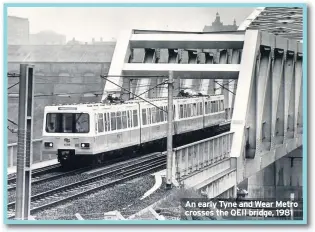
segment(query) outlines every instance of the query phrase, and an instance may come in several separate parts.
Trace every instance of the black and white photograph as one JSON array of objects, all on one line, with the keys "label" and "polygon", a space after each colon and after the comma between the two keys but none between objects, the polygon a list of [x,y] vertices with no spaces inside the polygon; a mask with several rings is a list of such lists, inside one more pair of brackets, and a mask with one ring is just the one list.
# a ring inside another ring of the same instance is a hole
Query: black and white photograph
[{"label": "black and white photograph", "polygon": [[221,4],[222,6],[169,7],[165,4],[158,7],[149,5],[132,7],[123,4],[96,6],[90,4],[59,6],[20,6],[16,3],[5,5],[4,57],[6,61],[4,95],[6,114],[4,135],[8,153],[4,155],[5,174],[4,205],[7,210],[4,220],[7,225],[25,221],[35,224],[39,221],[55,223],[62,220],[72,225],[84,220],[87,224],[142,224],[145,220],[157,224],[215,224],[224,221],[228,224],[252,221],[262,224],[306,224],[306,159],[305,142],[308,138],[303,132],[307,122],[306,68],[305,21],[306,5],[300,4],[289,6],[232,6]]}]

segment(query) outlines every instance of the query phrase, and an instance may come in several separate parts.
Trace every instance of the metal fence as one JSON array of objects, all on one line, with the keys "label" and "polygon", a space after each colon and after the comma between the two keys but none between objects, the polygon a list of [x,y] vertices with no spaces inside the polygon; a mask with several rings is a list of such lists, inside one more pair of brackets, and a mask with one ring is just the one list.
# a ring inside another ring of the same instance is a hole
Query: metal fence
[{"label": "metal fence", "polygon": [[[31,142],[33,142],[33,163],[37,163],[42,161],[49,160],[53,158],[51,155],[43,156],[42,155],[42,139],[35,139]],[[11,167],[16,166],[17,148],[17,143],[10,143],[12,144],[8,144],[8,167]]]}]

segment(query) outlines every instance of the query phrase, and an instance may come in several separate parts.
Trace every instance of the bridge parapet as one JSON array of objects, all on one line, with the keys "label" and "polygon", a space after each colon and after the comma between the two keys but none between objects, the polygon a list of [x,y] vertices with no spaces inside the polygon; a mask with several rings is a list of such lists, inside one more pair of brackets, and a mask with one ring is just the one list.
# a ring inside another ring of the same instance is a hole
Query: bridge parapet
[{"label": "bridge parapet", "polygon": [[212,177],[219,175],[233,166],[235,166],[233,162],[230,158],[230,154],[233,137],[234,132],[229,132],[193,143],[173,149],[174,153],[174,158],[173,169],[175,172],[175,177],[178,182],[183,185],[188,185],[190,188]]}]

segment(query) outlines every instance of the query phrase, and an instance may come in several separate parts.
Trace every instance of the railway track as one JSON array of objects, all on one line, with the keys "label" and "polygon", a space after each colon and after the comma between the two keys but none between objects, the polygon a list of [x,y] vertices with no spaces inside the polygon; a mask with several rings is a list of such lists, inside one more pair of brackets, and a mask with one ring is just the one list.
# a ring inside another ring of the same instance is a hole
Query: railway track
[{"label": "railway track", "polygon": [[[75,170],[65,173],[60,173],[56,175],[45,178],[38,179],[41,173],[60,167],[59,164],[54,167],[50,166],[47,168],[36,169],[32,174],[36,178],[31,184],[42,183],[74,174],[86,171],[92,169],[89,173],[98,173],[102,172],[101,174],[85,179],[34,195],[31,198],[31,214],[62,203],[81,196],[92,193],[100,189],[108,187],[149,172],[159,169],[165,168],[166,164],[166,155],[159,152],[149,155],[142,156],[129,160],[121,160],[117,159],[118,163],[106,167],[99,170],[92,170],[98,167],[87,167]],[[15,202],[10,202],[8,205],[8,219],[14,219]],[[224,132],[230,128],[230,123],[225,123],[215,130],[216,135]],[[109,181],[109,176],[113,176],[113,175],[117,176]],[[8,188],[13,190],[15,187]]]},{"label": "railway track", "polygon": [[[79,174],[80,173],[88,170],[92,168],[90,167],[83,167],[85,168],[76,169],[71,171],[65,172],[54,174],[52,172],[52,175],[45,177],[41,178],[39,175],[37,178],[32,178],[31,184],[33,185],[42,183],[64,177],[71,175]],[[15,185],[8,186],[8,191],[15,191],[16,189],[16,185],[14,184]]]},{"label": "railway track", "polygon": [[[54,174],[54,170],[58,170],[62,166],[60,164],[49,166],[45,168],[37,169],[33,170],[32,173],[32,182],[31,180],[32,185],[39,184],[49,181],[52,181],[61,178],[82,173],[86,171],[96,169],[102,167],[104,167],[104,165],[110,165],[119,162],[125,161],[128,162],[134,160],[132,159],[126,161],[125,157],[120,157],[118,158],[109,160],[108,162],[101,164],[97,165],[93,165],[75,169],[70,171],[58,171]],[[12,192],[16,190],[16,177],[8,179],[8,192]]]},{"label": "railway track", "polygon": [[[31,197],[31,206],[30,213],[33,214],[38,211],[40,211],[76,198],[81,197],[87,194],[93,193],[98,190],[115,185],[122,182],[156,170],[166,168],[166,155],[161,153],[155,153],[141,157],[132,161],[116,164],[97,171],[102,173],[92,177],[63,186],[32,196]],[[13,220],[15,213],[15,202],[8,203],[8,218]]]},{"label": "railway track", "polygon": [[[35,179],[36,179],[45,174],[47,174],[54,171],[55,170],[57,170],[61,168],[61,165],[59,164],[55,164],[53,165],[52,165],[36,169],[32,170],[32,178]],[[7,180],[8,182],[8,188],[12,188],[16,183],[16,174],[13,174],[9,175]]]}]

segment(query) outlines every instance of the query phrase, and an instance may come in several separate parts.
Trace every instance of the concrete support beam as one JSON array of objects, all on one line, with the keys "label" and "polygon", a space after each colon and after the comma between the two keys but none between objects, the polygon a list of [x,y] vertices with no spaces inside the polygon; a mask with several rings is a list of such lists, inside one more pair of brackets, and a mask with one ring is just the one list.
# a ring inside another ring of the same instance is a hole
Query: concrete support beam
[{"label": "concrete support beam", "polygon": [[[221,80],[221,78],[217,78],[219,79],[215,79],[215,95],[224,94],[225,98],[225,107],[228,99],[226,97],[227,93],[224,93],[227,91],[221,86],[227,87],[223,84],[227,85],[226,84],[228,80]],[[224,65],[226,65],[227,64],[228,58],[227,50],[222,50],[221,52],[220,50],[219,60],[219,64]]]},{"label": "concrete support beam", "polygon": [[302,134],[302,133],[303,125],[302,127],[303,112],[302,108],[303,102],[302,73],[302,58],[300,53],[297,54],[297,59],[295,69],[295,113],[294,130],[295,134]]},{"label": "concrete support beam", "polygon": [[[234,79],[236,80],[229,80],[229,88],[230,92],[228,93],[229,95],[229,112],[228,119],[231,119],[232,117],[234,107],[236,92],[237,84],[238,80]],[[234,50],[236,49],[232,50],[231,62],[229,63],[234,64],[240,64],[240,54],[241,54],[240,50]]]},{"label": "concrete support beam", "polygon": [[229,48],[238,49],[242,49],[245,37],[244,38],[244,33],[235,33],[197,34],[192,33],[190,34],[133,34],[130,38],[130,46],[133,48],[171,48],[194,49],[202,49],[215,48],[222,49]]},{"label": "concrete support beam", "polygon": [[[149,88],[154,84],[154,80],[151,85],[151,78],[140,78],[140,79],[137,84],[136,91],[136,95],[141,95],[142,98],[148,98],[149,96]],[[155,49],[147,48],[146,50],[145,48],[145,53],[143,61],[143,63],[157,63],[157,62],[159,58],[159,51],[157,51],[157,53]]]},{"label": "concrete support beam", "polygon": [[166,86],[160,85],[162,86],[157,86],[158,84],[158,78],[154,77],[150,78],[150,87],[149,85],[150,90],[148,94],[149,99],[150,98],[154,98],[158,97],[158,93],[159,89],[164,87]]},{"label": "concrete support beam", "polygon": [[231,151],[231,157],[238,157],[237,162],[237,182],[243,181],[245,174],[245,154],[246,150],[244,149],[246,144],[245,132],[247,125],[246,125],[248,116],[250,109],[250,101],[252,98],[253,89],[255,77],[255,73],[256,57],[259,46],[259,31],[245,31],[245,38],[240,67],[241,65],[238,82],[238,87],[236,93],[234,109],[233,115],[231,123],[231,132],[234,132],[234,134]]},{"label": "concrete support beam", "polygon": [[239,77],[238,82],[238,87],[236,92],[235,103],[235,108],[231,124],[231,131],[235,133],[234,135],[231,152],[231,157],[241,157],[243,154],[244,143],[246,122],[248,112],[250,107],[251,91],[253,87],[255,76],[256,55],[259,47],[259,31],[246,31],[245,35],[245,39],[242,58],[241,60]]},{"label": "concrete support beam", "polygon": [[[200,83],[200,92],[203,94],[207,94],[211,95],[214,94],[214,80],[212,79],[202,79]],[[213,58],[214,54],[213,52],[204,52],[205,56],[205,64],[213,64],[214,60]]]},{"label": "concrete support beam", "polygon": [[[123,78],[121,76],[124,64],[128,62],[131,52],[129,46],[129,39],[131,36],[131,30],[127,30],[122,32],[119,38],[116,43],[115,50],[114,54],[113,55],[110,68],[108,74],[108,79],[118,85],[122,86],[123,82]],[[120,93],[122,89],[109,82],[105,82],[104,92],[103,93],[102,100],[103,102],[106,98],[109,92],[112,93]]]},{"label": "concrete support beam", "polygon": [[272,111],[271,134],[271,148],[274,149],[277,144],[282,144],[284,136],[284,82],[283,75],[285,55],[285,49],[275,49],[274,54],[274,59],[272,77]]},{"label": "concrete support beam", "polygon": [[137,64],[125,63],[123,70],[124,75],[145,76],[155,75],[162,76],[167,76],[169,71],[174,71],[174,78],[179,77],[182,79],[237,79],[241,68],[239,64],[184,64],[186,65],[180,64]]},{"label": "concrete support beam", "polygon": [[257,91],[256,106],[257,113],[256,115],[257,119],[256,120],[257,124],[256,125],[256,152],[261,152],[265,150],[270,150],[270,144],[271,114],[271,80],[270,76],[272,68],[272,60],[271,47],[260,46],[260,61],[259,72],[257,78],[257,82],[256,93]]},{"label": "concrete support beam", "polygon": [[[172,59],[170,59],[170,54],[174,56],[175,54],[174,50],[164,49],[159,49],[160,51],[160,56],[159,63],[168,63],[170,61],[174,60],[174,58]],[[158,87],[158,97],[167,97],[168,90],[167,89],[167,85],[162,85]],[[158,78],[158,82],[157,83],[159,84],[167,80],[165,79],[167,78]],[[176,57],[175,61],[177,59]],[[175,82],[177,81],[176,79]]]},{"label": "concrete support beam", "polygon": [[[201,54],[202,50],[200,49],[198,49],[194,51],[193,55],[192,59],[193,58],[192,62],[194,62],[196,64],[205,64],[202,53]],[[191,88],[195,94],[200,93],[200,84],[202,80],[203,79],[192,79],[192,83]]]},{"label": "concrete support beam", "polygon": [[[134,93],[136,92],[132,90],[132,82],[130,78],[123,78],[123,84],[122,86],[123,88],[128,90],[132,92],[133,93]],[[134,97],[134,95],[127,91],[122,90],[121,96],[123,100],[129,100],[129,99]],[[136,87],[136,82],[135,85]]]},{"label": "concrete support beam", "polygon": [[295,94],[295,69],[296,71],[295,64],[295,59],[294,52],[291,52],[287,54],[287,58],[285,63],[284,76],[284,83],[285,81],[284,90],[284,140],[285,140],[293,138],[294,134],[294,116]]}]

